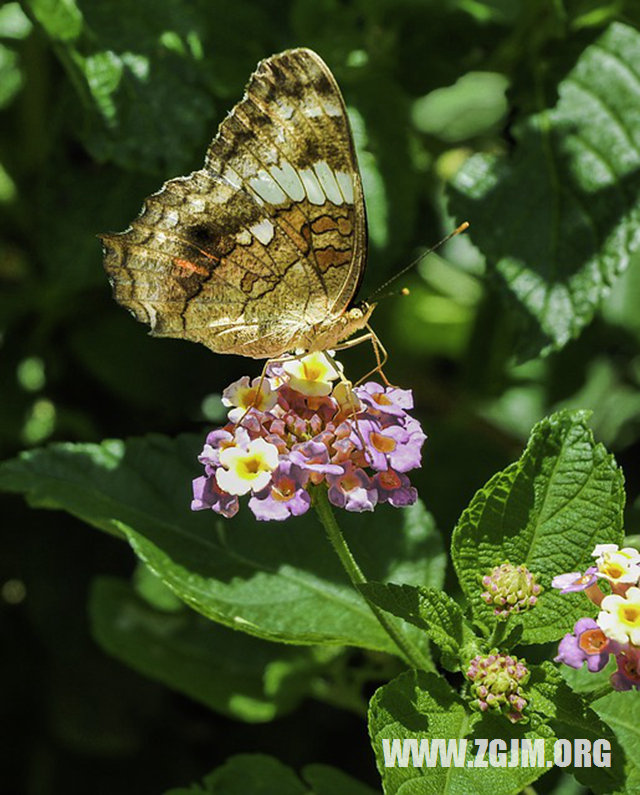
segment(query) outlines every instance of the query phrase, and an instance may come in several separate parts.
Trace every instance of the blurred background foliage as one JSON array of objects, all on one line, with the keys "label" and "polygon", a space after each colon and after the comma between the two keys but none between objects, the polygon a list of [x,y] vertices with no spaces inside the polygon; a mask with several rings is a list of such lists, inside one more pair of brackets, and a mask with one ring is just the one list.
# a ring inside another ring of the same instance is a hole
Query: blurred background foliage
[{"label": "blurred background foliage", "polygon": [[[202,431],[221,418],[221,388],[244,373],[258,374],[260,365],[173,340],[154,340],[111,299],[96,234],[126,228],[146,197],[168,178],[199,168],[214,128],[238,99],[259,58],[301,44],[316,49],[333,69],[349,107],[364,183],[370,223],[370,253],[363,298],[463,219],[472,223],[471,232],[425,258],[397,284],[411,288],[409,297],[385,299],[374,315],[374,327],[390,352],[389,378],[414,390],[419,415],[430,437],[417,486],[446,537],[476,488],[517,455],[534,422],[558,407],[592,408],[595,436],[614,451],[628,478],[628,532],[637,530],[640,428],[640,264],[635,250],[640,132],[637,73],[629,63],[640,24],[640,5],[630,0],[207,0],[25,0],[0,6],[0,385],[0,445],[2,457],[53,440],[89,441],[159,432]],[[16,498],[4,499],[0,578],[3,644],[3,725],[8,731],[1,789],[8,793],[153,793],[194,780],[237,751],[271,752],[296,769],[309,762],[331,762],[375,786],[377,777],[356,698],[349,713],[332,706],[353,691],[354,659],[253,641],[210,624],[181,607],[135,564],[128,549],[60,514],[32,513]],[[116,656],[127,631],[157,656],[153,672],[127,646],[132,671],[103,652]],[[197,703],[187,697],[205,671],[219,671],[225,696],[213,686]],[[603,78],[594,60],[603,50],[616,53],[617,76]],[[603,175],[583,158],[600,142],[611,156]],[[165,669],[183,666],[182,696],[162,686]],[[359,684],[391,675],[379,660],[366,660]],[[362,350],[346,358],[347,372],[357,379]],[[554,182],[543,171],[549,152],[557,154]],[[218,660],[219,644],[235,644],[231,655]],[[598,116],[604,97],[617,114]],[[582,78],[592,99],[575,95]],[[190,644],[206,656],[194,662]]]}]

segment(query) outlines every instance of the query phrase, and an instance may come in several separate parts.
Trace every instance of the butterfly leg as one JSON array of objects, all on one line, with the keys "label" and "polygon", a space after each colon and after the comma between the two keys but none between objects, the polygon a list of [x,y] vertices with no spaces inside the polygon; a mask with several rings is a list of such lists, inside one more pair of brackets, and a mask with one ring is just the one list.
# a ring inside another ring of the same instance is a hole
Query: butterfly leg
[{"label": "butterfly leg", "polygon": [[357,381],[356,385],[360,384],[375,373],[379,373],[386,387],[391,386],[382,369],[389,357],[387,352],[380,340],[371,327],[367,324],[368,333],[341,343],[335,347],[335,350],[342,350],[351,348],[365,341],[370,341],[373,349],[376,360],[376,367],[369,371]]},{"label": "butterfly leg", "polygon": [[369,377],[377,372],[380,374],[385,386],[392,386],[386,377],[382,369],[389,357],[387,352],[380,340],[371,327],[367,323],[367,328],[369,332],[369,336],[376,360],[376,367],[374,368],[358,380],[357,385],[363,382]]},{"label": "butterfly leg", "polygon": [[367,460],[367,447],[358,423],[357,412],[359,408],[356,402],[357,398],[353,392],[353,384],[345,377],[341,367],[337,361],[332,355],[325,351],[324,354],[333,365],[336,371],[339,375],[339,381],[344,386],[347,398],[351,418],[353,422],[355,431],[362,446],[363,455]]}]

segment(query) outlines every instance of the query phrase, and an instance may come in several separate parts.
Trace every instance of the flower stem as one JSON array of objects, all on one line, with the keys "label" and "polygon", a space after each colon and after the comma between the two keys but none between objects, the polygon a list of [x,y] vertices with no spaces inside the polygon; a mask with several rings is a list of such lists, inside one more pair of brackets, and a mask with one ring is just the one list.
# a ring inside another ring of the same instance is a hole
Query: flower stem
[{"label": "flower stem", "polygon": [[329,540],[337,554],[352,584],[364,597],[369,607],[384,630],[391,639],[403,658],[414,668],[424,670],[432,670],[432,663],[400,630],[398,620],[386,614],[383,610],[373,603],[360,591],[359,586],[365,584],[367,580],[355,559],[336,520],[331,506],[329,502],[326,488],[319,487],[314,490],[314,497],[313,504]]}]

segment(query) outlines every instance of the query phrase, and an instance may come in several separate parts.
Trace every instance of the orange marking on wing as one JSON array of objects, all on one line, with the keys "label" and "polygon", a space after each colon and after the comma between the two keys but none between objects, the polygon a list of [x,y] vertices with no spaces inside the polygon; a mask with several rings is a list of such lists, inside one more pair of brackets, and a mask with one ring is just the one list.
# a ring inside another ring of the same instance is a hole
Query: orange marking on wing
[{"label": "orange marking on wing", "polygon": [[320,249],[315,252],[315,256],[318,266],[322,273],[326,273],[329,268],[341,266],[348,264],[351,259],[351,250],[338,250],[331,245],[325,249]]},{"label": "orange marking on wing", "polygon": [[191,245],[200,253],[207,258],[213,261],[218,262],[220,261],[220,258],[202,249],[195,245],[196,244],[191,243],[190,245]]},{"label": "orange marking on wing", "polygon": [[204,276],[208,276],[209,272],[206,268],[190,261],[183,259],[175,257],[172,261],[174,265],[182,269]]},{"label": "orange marking on wing", "polygon": [[311,227],[314,233],[319,234],[324,232],[333,230],[339,228],[335,220],[329,216],[325,215],[318,218],[312,223]]}]

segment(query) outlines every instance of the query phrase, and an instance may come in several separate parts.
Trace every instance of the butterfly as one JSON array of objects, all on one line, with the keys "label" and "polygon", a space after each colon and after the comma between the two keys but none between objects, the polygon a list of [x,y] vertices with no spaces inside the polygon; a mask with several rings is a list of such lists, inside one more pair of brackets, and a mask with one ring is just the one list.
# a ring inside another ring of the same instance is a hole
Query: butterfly
[{"label": "butterfly", "polygon": [[297,48],[274,55],[258,63],[241,100],[225,118],[207,152],[204,167],[190,175],[169,180],[145,202],[138,218],[123,233],[103,235],[104,263],[116,299],[139,320],[150,325],[152,336],[181,338],[201,343],[216,352],[271,359],[293,351],[313,352],[334,348],[367,326],[374,304],[353,303],[364,273],[367,251],[366,212],[353,139],[342,95],[333,74],[318,55],[307,48]]}]

